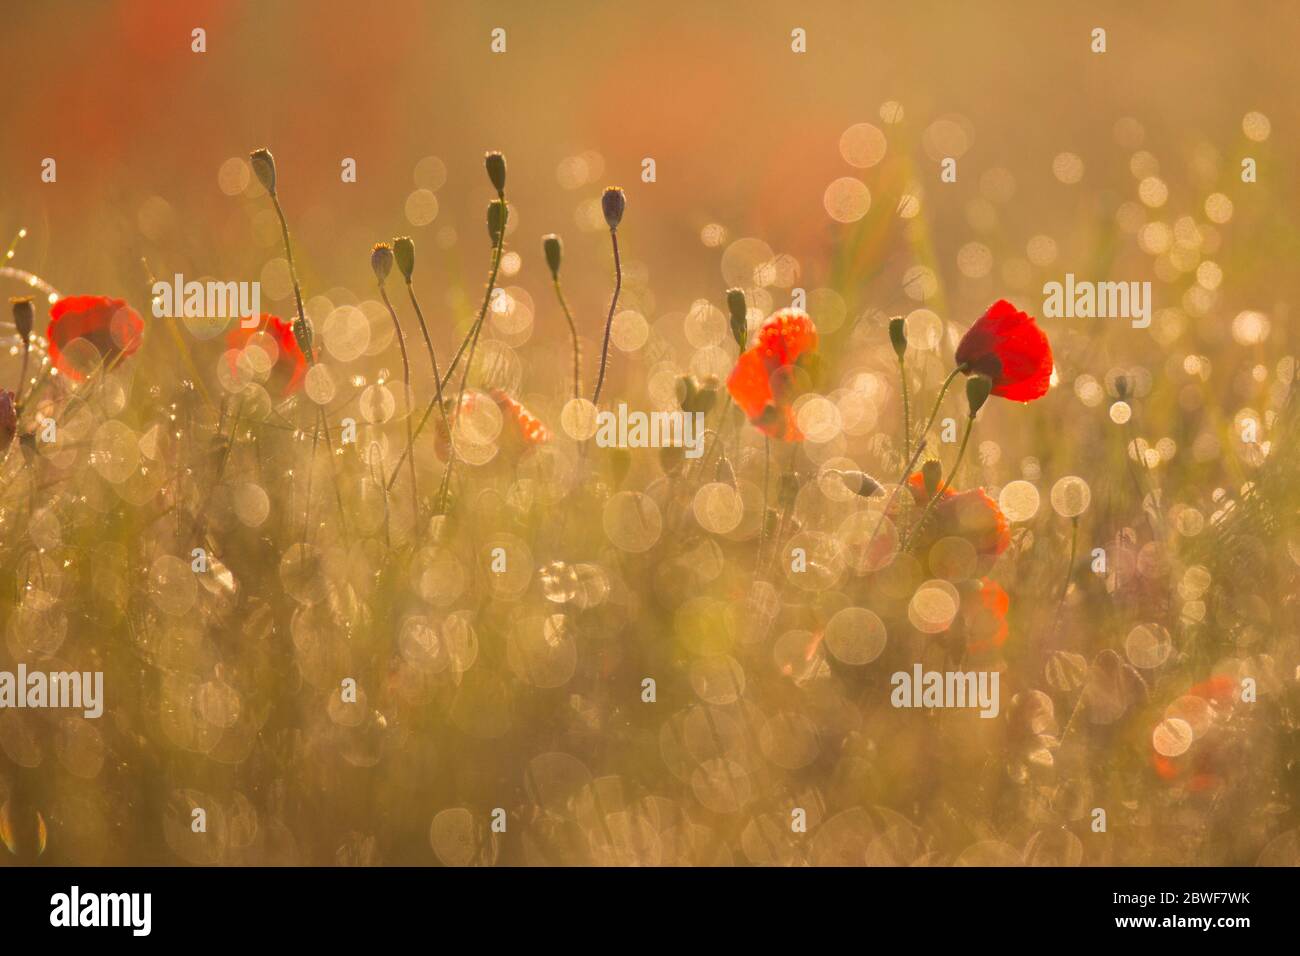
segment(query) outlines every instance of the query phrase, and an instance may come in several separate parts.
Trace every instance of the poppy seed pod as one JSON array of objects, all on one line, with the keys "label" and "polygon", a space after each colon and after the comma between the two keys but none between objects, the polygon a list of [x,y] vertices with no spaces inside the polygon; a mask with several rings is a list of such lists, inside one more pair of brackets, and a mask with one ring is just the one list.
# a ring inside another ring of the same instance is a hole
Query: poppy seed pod
[{"label": "poppy seed pod", "polygon": [[562,244],[558,235],[550,234],[543,237],[543,250],[546,261],[554,279],[558,280],[558,276],[562,258]]},{"label": "poppy seed pod", "polygon": [[32,297],[18,297],[10,299],[15,327],[21,338],[26,348],[30,348],[30,341],[33,329],[34,317],[34,306]]},{"label": "poppy seed pod", "polygon": [[394,254],[392,246],[386,243],[376,243],[373,247],[371,257],[371,265],[378,282],[382,285],[390,273],[394,262]]},{"label": "poppy seed pod", "polygon": [[903,358],[907,347],[907,339],[904,317],[895,317],[889,321],[889,337],[894,350],[901,362]]},{"label": "poppy seed pod", "polygon": [[414,241],[409,237],[404,236],[395,238],[392,242],[394,257],[397,266],[407,283],[411,281],[415,264]]},{"label": "poppy seed pod", "polygon": [[739,347],[743,352],[748,335],[747,305],[744,293],[740,288],[731,288],[726,292],[730,318],[730,326],[733,337]]},{"label": "poppy seed pod", "polygon": [[498,199],[492,201],[489,205],[487,213],[487,224],[490,239],[494,246],[500,244],[503,238],[507,215],[506,203],[502,200]]},{"label": "poppy seed pod", "polygon": [[927,496],[932,497],[937,493],[942,475],[942,463],[937,459],[929,459],[922,465],[922,477]]},{"label": "poppy seed pod", "polygon": [[966,390],[970,417],[974,418],[985,403],[991,393],[993,386],[992,380],[985,376],[976,374],[969,377],[966,383]]},{"label": "poppy seed pod", "polygon": [[248,156],[254,173],[262,185],[270,195],[275,196],[276,192],[276,169],[274,157],[268,148],[263,147],[252,151]]},{"label": "poppy seed pod", "polygon": [[503,154],[497,151],[486,153],[485,160],[485,165],[487,173],[492,184],[499,196],[503,194],[506,180],[506,164]]},{"label": "poppy seed pod", "polygon": [[608,187],[604,192],[602,198],[602,209],[606,222],[611,230],[615,230],[620,225],[626,206],[625,192],[620,187]]}]

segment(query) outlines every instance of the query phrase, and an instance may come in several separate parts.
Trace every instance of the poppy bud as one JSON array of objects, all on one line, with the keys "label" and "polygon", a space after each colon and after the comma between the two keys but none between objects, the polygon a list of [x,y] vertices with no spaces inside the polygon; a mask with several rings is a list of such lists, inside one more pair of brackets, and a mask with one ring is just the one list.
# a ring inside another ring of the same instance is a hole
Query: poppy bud
[{"label": "poppy bud", "polygon": [[486,153],[485,164],[487,173],[492,184],[499,196],[503,194],[506,180],[506,164],[503,153],[496,151]]},{"label": "poppy bud", "polygon": [[262,147],[251,152],[249,158],[253,171],[262,185],[270,195],[276,196],[276,170],[274,157],[268,148]]},{"label": "poppy bud", "polygon": [[557,280],[562,258],[562,244],[558,235],[550,234],[543,238],[543,249],[546,261],[554,279]]},{"label": "poppy bud", "polygon": [[907,340],[904,317],[895,317],[889,321],[889,337],[894,350],[901,362],[903,358],[907,347]]},{"label": "poppy bud", "polygon": [[1117,396],[1122,400],[1127,400],[1129,390],[1127,377],[1123,375],[1118,375],[1114,381],[1114,385]]},{"label": "poppy bud", "polygon": [[502,240],[507,216],[506,204],[502,199],[492,200],[489,205],[487,215],[487,221],[489,236],[494,246],[500,244]]},{"label": "poppy bud", "polygon": [[925,488],[928,496],[933,497],[937,492],[942,476],[942,465],[938,459],[929,459],[922,465],[922,475]]},{"label": "poppy bud", "polygon": [[968,378],[966,384],[966,390],[970,417],[974,418],[985,403],[992,391],[993,383],[991,379],[985,376],[976,374]]},{"label": "poppy bud", "polygon": [[748,334],[747,313],[747,306],[744,293],[740,288],[727,289],[727,300],[730,313],[730,325],[733,337],[740,349],[744,350]]},{"label": "poppy bud", "polygon": [[29,348],[34,319],[34,306],[32,297],[19,297],[10,299],[15,327],[23,341],[25,348]]},{"label": "poppy bud", "polygon": [[626,199],[623,189],[616,187],[607,187],[602,196],[602,210],[606,221],[611,231],[617,229],[623,216],[626,204]]},{"label": "poppy bud", "polygon": [[392,246],[386,243],[376,243],[373,247],[371,257],[372,268],[380,285],[383,284],[391,271],[394,261],[394,254]]},{"label": "poppy bud", "polygon": [[681,409],[689,413],[702,413],[707,415],[716,403],[718,383],[715,378],[709,377],[702,383],[696,380],[695,376],[681,376],[677,383],[677,395]]},{"label": "poppy bud", "polygon": [[410,282],[412,278],[415,262],[414,244],[412,238],[403,236],[393,239],[392,244],[395,261],[406,282]]},{"label": "poppy bud", "polygon": [[677,382],[677,395],[680,407],[684,410],[688,410],[693,401],[696,390],[696,385],[693,376],[682,375]]},{"label": "poppy bud", "polygon": [[842,479],[847,487],[856,494],[863,497],[869,498],[883,490],[882,486],[873,476],[858,470],[850,470],[841,472]]}]

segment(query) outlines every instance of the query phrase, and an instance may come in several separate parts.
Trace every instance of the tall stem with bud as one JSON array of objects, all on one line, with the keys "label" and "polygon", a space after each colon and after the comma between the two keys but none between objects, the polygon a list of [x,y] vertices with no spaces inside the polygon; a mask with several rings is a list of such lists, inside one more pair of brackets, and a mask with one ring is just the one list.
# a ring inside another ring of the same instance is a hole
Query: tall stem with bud
[{"label": "tall stem with bud", "polygon": [[405,419],[407,435],[407,460],[409,464],[412,492],[413,520],[418,527],[420,517],[417,477],[412,449],[413,443],[413,406],[411,402],[410,365],[404,332],[395,310],[386,291],[385,282],[394,264],[394,251],[391,245],[379,242],[372,248],[371,263],[377,282],[378,290],[393,322],[402,361],[407,409]]},{"label": "tall stem with bud", "polygon": [[[506,165],[503,155],[498,152],[490,152],[485,158],[485,166],[491,182],[497,193],[497,198],[489,204],[487,219],[489,235],[493,242],[492,262],[485,295],[478,314],[469,334],[469,349],[453,411],[454,419],[459,416],[477,344],[495,286],[503,253],[504,240],[508,218],[508,208],[505,197]],[[449,456],[448,465],[444,472],[439,501],[439,513],[445,515],[455,457],[452,451]],[[454,446],[454,438],[449,431],[449,445]]]},{"label": "tall stem with bud", "polygon": [[612,323],[621,289],[622,275],[617,230],[623,216],[626,205],[625,194],[621,188],[608,187],[602,197],[602,210],[610,231],[614,259],[615,285],[609,308],[605,329],[598,375],[592,399],[593,405],[598,405],[606,373]]},{"label": "tall stem with bud", "polygon": [[[295,300],[297,316],[293,325],[294,337],[309,367],[315,364],[312,329],[306,319],[299,280],[294,259],[287,220],[278,197],[275,159],[269,149],[263,147],[250,152],[250,164],[259,181],[270,196],[280,224]],[[318,422],[313,431],[313,461],[321,432],[325,435],[331,470],[333,476],[333,448],[323,407],[318,406]],[[346,514],[336,476],[334,482],[336,501],[346,535]],[[306,509],[310,510],[310,490],[312,471],[310,466],[308,470],[307,499]],[[307,534],[307,520],[305,516],[304,521],[304,541]]]}]

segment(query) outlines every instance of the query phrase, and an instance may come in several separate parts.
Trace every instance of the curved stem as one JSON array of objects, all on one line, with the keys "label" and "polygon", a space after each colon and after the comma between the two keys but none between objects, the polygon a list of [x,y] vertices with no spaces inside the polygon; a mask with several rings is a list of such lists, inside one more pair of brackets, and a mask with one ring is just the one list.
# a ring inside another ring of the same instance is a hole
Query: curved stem
[{"label": "curved stem", "polygon": [[1065,602],[1073,576],[1073,571],[1076,554],[1079,523],[1079,519],[1077,515],[1072,518],[1072,527],[1069,554],[1064,581],[1057,607],[1053,629],[1053,635],[1059,625],[1061,617],[1061,611]]},{"label": "curved stem", "polygon": [[758,553],[756,561],[756,573],[761,573],[762,567],[762,559],[766,537],[769,488],[769,483],[771,448],[771,439],[765,435],[764,440],[763,504],[760,514],[760,533]]},{"label": "curved stem", "polygon": [[[494,250],[493,266],[490,275],[488,288],[483,307],[475,321],[471,324],[464,337],[446,372],[437,384],[437,397],[430,401],[414,432],[415,438],[419,437],[423,430],[436,405],[442,405],[441,397],[443,388],[450,381],[470,343],[479,324],[485,314],[495,282],[501,256],[504,234],[504,230]],[[395,482],[397,474],[408,454],[404,453],[395,466],[388,481],[388,488]],[[443,413],[445,425],[447,422],[445,408]],[[459,410],[454,408],[453,415]]]},{"label": "curved stem", "polygon": [[[294,294],[297,313],[297,320],[294,327],[295,339],[300,343],[305,337],[302,333],[309,328],[305,315],[300,284],[293,255],[291,241],[286,217],[276,192],[271,192],[270,196],[280,224]],[[319,431],[314,431],[313,444],[313,461],[319,438],[319,432],[323,431],[325,435],[336,499],[344,534],[346,536],[347,519],[336,475],[333,468],[333,448],[323,407],[318,407]],[[313,348],[307,348],[304,356],[306,363],[310,366],[314,365],[316,360]],[[306,506],[310,509],[310,499]],[[308,488],[310,487],[310,472]]]},{"label": "curved stem", "polygon": [[[293,256],[287,219],[284,213],[277,194],[273,191],[270,195],[281,226],[283,242],[286,250],[286,257],[291,277],[299,323],[306,325],[305,313],[302,298],[300,285]],[[314,355],[309,354],[305,357],[308,364],[314,364]]]},{"label": "curved stem", "polygon": [[613,252],[615,271],[615,286],[609,309],[605,330],[598,376],[592,400],[594,405],[598,405],[599,399],[606,373],[609,346],[612,327],[612,321],[621,289],[621,283],[622,277],[620,256],[616,229],[610,229]]},{"label": "curved stem", "polygon": [[579,340],[575,322],[563,294],[559,280],[557,275],[553,282],[557,298],[568,323],[571,334],[573,354],[573,393],[575,399],[580,398],[580,353]]},{"label": "curved stem", "polygon": [[[928,419],[920,434],[921,439],[925,438],[938,415],[943,400],[948,390],[958,374],[962,372],[962,367],[960,366],[953,370],[943,382]],[[909,475],[905,474],[901,477],[900,482],[906,479]]]},{"label": "curved stem", "polygon": [[[453,409],[453,419],[459,416],[477,344],[495,285],[501,261],[509,209],[504,203],[504,194],[499,194],[503,205],[502,219],[494,250],[491,270],[484,299],[471,333],[470,343],[457,397]],[[447,467],[444,472],[439,502],[439,514],[445,514],[450,485],[455,458],[453,437],[449,429],[448,440],[450,449]]]},{"label": "curved stem", "polygon": [[904,418],[903,441],[904,458],[906,459],[910,456],[911,440],[910,405],[904,357],[899,355],[900,381]]},{"label": "curved stem", "polygon": [[[381,297],[393,321],[403,365],[403,378],[406,390],[406,400],[409,406],[412,396],[410,381],[410,366],[404,333],[397,315],[384,286],[381,281],[378,286]],[[409,465],[412,487],[413,509],[413,519],[417,527],[419,523],[419,506],[416,469],[413,455],[411,451],[414,442],[411,410],[408,406],[408,412],[405,419],[408,440],[406,457]]]},{"label": "curved stem", "polygon": [[914,524],[905,541],[901,550],[906,551],[912,539],[922,527],[935,503],[949,486],[964,456],[975,420],[974,416],[969,416],[957,456],[945,479],[941,481],[934,494],[929,500],[918,521]]}]

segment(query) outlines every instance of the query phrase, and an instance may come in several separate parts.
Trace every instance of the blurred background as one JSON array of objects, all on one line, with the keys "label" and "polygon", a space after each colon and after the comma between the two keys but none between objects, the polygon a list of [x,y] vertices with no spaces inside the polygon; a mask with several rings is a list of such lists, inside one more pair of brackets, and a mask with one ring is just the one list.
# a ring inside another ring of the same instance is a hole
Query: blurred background
[{"label": "blurred background", "polygon": [[[479,273],[486,258],[484,149],[501,149],[508,156],[522,277],[541,280],[539,235],[558,231],[570,244],[575,308],[598,313],[608,286],[606,239],[590,206],[608,183],[627,188],[626,255],[655,282],[661,310],[719,293],[722,244],[702,248],[701,228],[720,223],[731,239],[754,235],[798,261],[802,287],[828,280],[830,244],[852,227],[827,217],[823,193],[840,176],[860,176],[889,213],[905,180],[918,180],[945,274],[970,233],[971,204],[990,193],[984,174],[1001,168],[1013,178],[993,184],[1000,240],[1021,247],[1036,234],[1056,237],[1059,273],[1084,265],[1109,193],[1127,190],[1129,157],[1141,145],[1157,153],[1176,205],[1198,147],[1212,143],[1222,176],[1232,175],[1246,146],[1241,117],[1254,110],[1275,119],[1295,113],[1300,68],[1291,52],[1299,23],[1292,3],[1089,4],[1086,9],[1029,3],[534,3],[160,2],[86,3],[7,3],[0,47],[4,68],[1,233],[29,227],[22,260],[62,291],[136,292],[142,255],[159,271],[256,278],[277,240],[227,194],[245,181],[220,182],[222,163],[264,143],[275,152],[308,287],[369,284],[365,252],[377,238],[405,232],[448,251],[441,269]],[[1284,123],[1253,148],[1269,198],[1233,197],[1253,225],[1282,226],[1295,203],[1295,130]],[[846,164],[838,144],[845,129],[865,121],[891,133],[889,149],[866,169]],[[1255,251],[1262,278],[1281,288],[1292,272],[1276,244]],[[1062,188],[1052,161],[1066,152],[1084,163],[1079,189]],[[938,188],[938,153],[959,158],[959,182]],[[1090,53],[1090,29],[1107,29],[1108,53]],[[58,160],[58,185],[40,183],[40,162]],[[807,54],[791,53],[791,29],[807,30]],[[422,268],[421,282],[441,292],[447,276]],[[207,53],[191,53],[191,30],[207,30]],[[339,181],[344,156],[357,162],[357,183]],[[902,106],[895,130],[879,115],[886,102]],[[657,183],[640,181],[644,157],[657,161]],[[507,53],[492,54],[490,32],[505,29]],[[1116,143],[1116,121],[1135,120]]]}]

